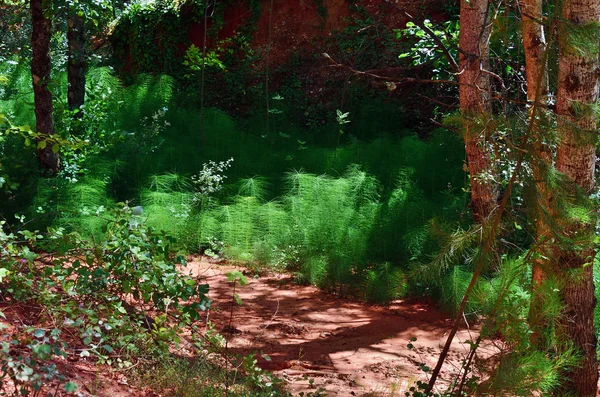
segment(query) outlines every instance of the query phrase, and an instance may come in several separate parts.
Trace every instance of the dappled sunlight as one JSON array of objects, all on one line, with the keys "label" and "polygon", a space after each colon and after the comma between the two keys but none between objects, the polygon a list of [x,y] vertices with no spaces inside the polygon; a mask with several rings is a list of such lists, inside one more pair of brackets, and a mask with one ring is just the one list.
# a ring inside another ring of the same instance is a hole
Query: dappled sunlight
[{"label": "dappled sunlight", "polygon": [[[210,316],[218,330],[228,326],[229,312],[233,310],[232,327],[238,331],[228,336],[231,351],[243,354],[257,351],[261,367],[279,372],[281,376],[293,376],[290,387],[302,390],[302,380],[292,381],[305,373],[322,373],[330,380],[325,387],[329,390],[340,388],[364,392],[385,387],[392,379],[412,383],[419,364],[434,365],[445,340],[446,331],[450,320],[431,305],[421,302],[396,301],[386,307],[359,303],[330,294],[325,294],[314,287],[294,285],[290,276],[276,274],[254,277],[248,275],[248,285],[236,287],[236,292],[242,300],[242,305],[232,305],[233,284],[225,279],[224,273],[237,269],[230,266],[219,266],[204,258],[197,258],[188,265],[191,270],[211,285],[210,297],[214,300]],[[453,343],[448,366],[441,378],[448,380],[460,366],[460,361],[470,350],[466,340],[478,336],[476,331],[461,330]],[[268,355],[270,360],[260,358],[262,353]],[[413,349],[407,348],[408,343],[415,344]]]}]

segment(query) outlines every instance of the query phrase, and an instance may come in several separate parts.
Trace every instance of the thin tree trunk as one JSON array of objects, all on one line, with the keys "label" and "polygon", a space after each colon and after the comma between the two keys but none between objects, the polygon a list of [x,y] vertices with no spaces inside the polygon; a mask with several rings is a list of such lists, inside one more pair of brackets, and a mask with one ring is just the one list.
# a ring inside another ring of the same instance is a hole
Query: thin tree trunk
[{"label": "thin tree trunk", "polygon": [[[85,40],[84,19],[74,11],[68,19],[68,29],[67,33],[68,49],[68,103],[70,111],[79,109],[83,106],[85,98],[86,71],[85,52]],[[74,117],[81,118],[81,112],[77,112]]]},{"label": "thin tree trunk", "polygon": [[[32,55],[31,68],[34,96],[36,123],[36,131],[50,137],[54,133],[52,95],[48,87],[50,79],[51,65],[49,53],[51,33],[51,21],[44,15],[45,7],[47,0],[30,0],[30,6],[32,22]],[[46,145],[38,149],[38,159],[40,167],[46,174],[55,175],[59,169],[59,155],[52,150],[52,145]]]},{"label": "thin tree trunk", "polygon": [[464,125],[463,129],[471,187],[471,204],[474,221],[481,222],[486,219],[496,206],[498,193],[494,182],[488,176],[493,172],[491,160],[487,142],[488,123],[491,110],[489,90],[490,86],[489,75],[483,71],[488,67],[489,51],[489,20],[488,0],[461,0],[459,44],[461,50],[459,60],[460,72],[459,76],[460,88],[460,107]]},{"label": "thin tree trunk", "polygon": [[[556,168],[573,183],[573,192],[577,186],[587,194],[591,193],[594,186],[594,173],[596,158],[596,120],[591,105],[595,104],[598,98],[598,52],[586,56],[573,49],[569,40],[570,32],[574,29],[581,29],[586,25],[600,22],[600,0],[566,0],[562,2],[561,16],[563,22],[559,34],[559,83],[557,95],[557,109],[559,142],[556,159]],[[578,396],[596,396],[598,377],[598,366],[596,352],[597,342],[594,327],[594,312],[595,302],[593,276],[594,251],[591,241],[596,223],[567,220],[561,227],[561,233],[565,239],[577,239],[585,242],[577,244],[571,240],[568,244],[563,243],[555,249],[558,276],[564,284],[561,291],[564,308],[559,326],[565,337],[582,354],[581,365],[569,372],[565,390],[573,391]]]},{"label": "thin tree trunk", "polygon": [[532,104],[529,109],[529,127],[533,133],[534,137],[532,144],[532,166],[534,182],[536,190],[536,250],[538,254],[533,263],[532,270],[532,286],[533,290],[529,316],[530,325],[533,331],[532,342],[539,345],[542,341],[540,337],[544,334],[545,320],[539,316],[543,311],[544,299],[538,288],[547,277],[547,273],[550,269],[550,259],[552,255],[550,243],[552,236],[552,231],[548,222],[548,214],[550,210],[550,198],[546,182],[549,169],[552,165],[552,157],[550,149],[546,143],[544,135],[546,108],[548,101],[547,45],[542,22],[542,0],[520,0],[522,15],[521,23],[526,65],[527,93],[528,101]]}]

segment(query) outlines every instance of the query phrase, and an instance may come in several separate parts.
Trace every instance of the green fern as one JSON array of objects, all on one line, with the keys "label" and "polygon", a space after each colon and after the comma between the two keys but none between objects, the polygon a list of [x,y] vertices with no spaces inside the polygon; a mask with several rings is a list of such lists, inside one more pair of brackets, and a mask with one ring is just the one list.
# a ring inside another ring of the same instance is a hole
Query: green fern
[{"label": "green fern", "polygon": [[297,279],[300,283],[304,283],[313,285],[326,287],[327,285],[324,284],[328,271],[329,267],[328,260],[325,256],[314,256],[307,259],[301,267],[301,271],[297,273]]},{"label": "green fern", "polygon": [[8,114],[14,124],[19,125],[26,125],[35,126],[35,121],[33,103],[33,90],[31,80],[31,72],[28,60],[24,57],[20,57],[0,64],[0,74],[7,78],[7,85],[0,85],[0,113]]},{"label": "green fern", "polygon": [[105,223],[102,217],[104,211],[114,206],[114,201],[107,195],[107,180],[90,177],[86,177],[75,183],[60,179],[50,179],[40,180],[38,186],[38,192],[32,204],[33,209],[40,209],[51,216],[53,225],[64,227],[68,231],[75,231],[85,238],[99,238],[102,234],[102,227]]},{"label": "green fern", "polygon": [[253,197],[260,201],[266,200],[267,194],[267,183],[265,178],[259,177],[240,179],[238,183],[239,186],[238,195],[241,196]]},{"label": "green fern", "polygon": [[472,274],[471,272],[463,270],[460,266],[455,266],[450,269],[446,275],[444,275],[440,281],[440,295],[439,300],[441,305],[447,310],[453,313],[457,312],[467,288],[471,280]]},{"label": "green fern", "polygon": [[149,188],[142,190],[141,195],[141,201],[148,224],[156,228],[167,232],[173,236],[181,238],[194,238],[193,231],[188,229],[187,226],[192,210],[193,197],[190,184],[188,180],[177,174],[169,173],[170,174],[155,175],[150,178],[149,184]]},{"label": "green fern", "polygon": [[252,259],[253,247],[257,237],[260,232],[255,221],[260,209],[260,203],[253,197],[238,197],[234,203],[229,205],[224,205],[221,210],[222,233],[221,236],[227,247],[227,255],[233,258],[248,261]]},{"label": "green fern", "polygon": [[86,83],[90,89],[105,95],[110,100],[112,95],[120,95],[123,89],[123,85],[121,80],[115,76],[113,69],[109,67],[91,67],[86,74]]},{"label": "green fern", "polygon": [[374,302],[387,302],[400,297],[406,292],[406,278],[401,269],[389,263],[385,263],[377,266],[375,269],[367,271],[365,284],[363,288],[365,292],[366,300]]}]

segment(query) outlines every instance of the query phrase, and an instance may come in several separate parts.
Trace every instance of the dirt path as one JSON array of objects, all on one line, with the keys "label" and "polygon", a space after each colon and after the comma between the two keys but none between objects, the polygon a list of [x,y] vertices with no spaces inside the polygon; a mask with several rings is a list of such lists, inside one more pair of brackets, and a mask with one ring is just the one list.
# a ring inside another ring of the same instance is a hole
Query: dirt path
[{"label": "dirt path", "polygon": [[[224,274],[229,271],[243,269],[211,263],[205,259],[198,259],[188,264],[188,270],[194,276],[200,277],[210,285],[210,296],[214,302],[208,315],[218,331],[227,335],[232,352],[243,354],[258,352],[259,366],[274,372],[288,383],[289,389],[295,393],[312,391],[319,387],[326,388],[328,396],[401,396],[418,380],[427,380],[423,372],[418,369],[420,362],[433,368],[445,340],[445,334],[450,327],[451,320],[431,304],[402,301],[396,301],[386,307],[357,303],[325,293],[313,287],[295,285],[289,275],[271,275],[258,278],[248,277],[249,285],[237,288],[236,292],[243,301],[243,305],[235,307],[231,329],[229,323],[233,289]],[[442,379],[449,380],[468,350],[468,341],[477,335],[472,331],[461,330],[455,339],[448,362],[442,372]],[[412,337],[417,339],[412,350],[406,348]],[[260,352],[269,356],[270,361],[260,357]],[[312,380],[312,388],[305,376]]]}]

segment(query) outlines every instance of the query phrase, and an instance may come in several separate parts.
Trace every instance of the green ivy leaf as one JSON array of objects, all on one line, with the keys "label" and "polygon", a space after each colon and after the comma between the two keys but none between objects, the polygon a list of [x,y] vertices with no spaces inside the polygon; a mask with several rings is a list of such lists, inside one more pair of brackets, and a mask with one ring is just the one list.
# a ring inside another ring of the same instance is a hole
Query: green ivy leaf
[{"label": "green ivy leaf", "polygon": [[45,330],[41,329],[36,329],[34,332],[34,336],[37,338],[43,338],[45,336],[46,332]]},{"label": "green ivy leaf", "polygon": [[72,382],[67,382],[64,386],[64,390],[67,392],[73,392],[77,390],[78,389],[78,385],[76,383]]}]

